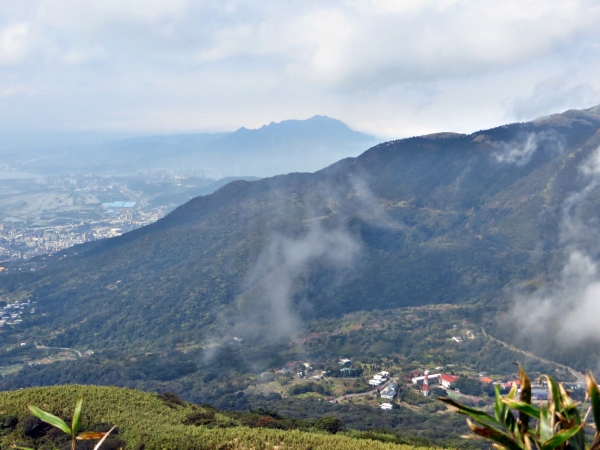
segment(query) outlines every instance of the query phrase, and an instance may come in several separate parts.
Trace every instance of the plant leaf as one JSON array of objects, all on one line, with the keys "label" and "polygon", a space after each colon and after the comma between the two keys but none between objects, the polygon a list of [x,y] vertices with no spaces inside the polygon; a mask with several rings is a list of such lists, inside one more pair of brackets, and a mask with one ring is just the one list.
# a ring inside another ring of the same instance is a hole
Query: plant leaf
[{"label": "plant leaf", "polygon": [[597,432],[600,431],[600,392],[596,381],[592,373],[588,372],[586,375],[586,379],[589,393],[593,416],[596,427]]},{"label": "plant leaf", "polygon": [[39,418],[41,420],[61,430],[67,434],[72,435],[71,429],[69,427],[63,420],[58,417],[53,415],[38,408],[32,405],[27,405],[32,414]]},{"label": "plant leaf", "polygon": [[512,399],[516,397],[517,391],[518,389],[516,383],[513,382],[510,390],[506,397]]},{"label": "plant leaf", "polygon": [[540,379],[541,378],[545,378],[547,381],[551,391],[552,400],[554,405],[554,411],[560,411],[562,407],[560,391],[559,390],[558,385],[554,379],[548,375],[541,375]]},{"label": "plant leaf", "polygon": [[451,405],[459,409],[459,412],[467,415],[477,422],[483,425],[492,425],[501,427],[503,425],[493,417],[480,410],[475,409],[461,404],[449,398],[441,398],[440,396],[439,400],[443,402]]},{"label": "plant leaf", "polygon": [[584,424],[579,424],[581,425],[568,429],[564,429],[557,433],[551,438],[546,441],[542,444],[542,450],[552,450],[566,442],[573,437],[580,431],[583,429]]},{"label": "plant leaf", "polygon": [[511,450],[523,450],[523,446],[519,442],[514,440],[511,436],[498,430],[486,426],[482,427],[479,427],[474,424],[467,418],[467,423],[471,430],[478,435],[484,438],[491,440],[505,448]]},{"label": "plant leaf", "polygon": [[71,430],[72,428],[72,435],[76,435],[77,434],[80,427],[80,419],[82,408],[83,398],[81,395],[78,400],[74,411]]},{"label": "plant leaf", "polygon": [[524,413],[531,417],[538,419],[540,418],[540,409],[530,404],[519,401],[508,399],[503,399],[503,402],[511,408],[515,409],[520,412]]},{"label": "plant leaf", "polygon": [[[531,399],[532,395],[531,390],[531,383],[529,378],[520,363],[519,365],[520,383],[521,390],[520,401],[526,404],[531,404]],[[519,410],[519,431],[523,436],[526,435],[529,425],[530,416],[523,411]]]},{"label": "plant leaf", "polygon": [[503,410],[505,406],[502,401],[502,398],[500,392],[500,386],[496,384],[495,389],[495,396],[494,409],[495,417],[498,422],[503,422]]},{"label": "plant leaf", "polygon": [[542,406],[540,409],[539,430],[540,440],[544,442],[551,438],[553,434],[552,415],[551,408],[547,406]]},{"label": "plant leaf", "polygon": [[98,450],[102,444],[113,430],[117,426],[115,425],[108,431],[96,445],[94,448],[94,450]]},{"label": "plant leaf", "polygon": [[84,432],[77,435],[76,438],[78,440],[95,440],[103,438],[107,433],[106,432],[102,432],[88,431],[89,432]]}]

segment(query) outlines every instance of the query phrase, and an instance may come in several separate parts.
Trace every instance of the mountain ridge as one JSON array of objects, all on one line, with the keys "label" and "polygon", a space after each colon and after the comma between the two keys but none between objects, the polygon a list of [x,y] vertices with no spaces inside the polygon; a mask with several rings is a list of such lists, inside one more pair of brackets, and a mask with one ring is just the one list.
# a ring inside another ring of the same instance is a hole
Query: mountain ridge
[{"label": "mountain ridge", "polygon": [[[199,342],[234,331],[256,337],[251,330],[277,329],[273,311],[278,311],[296,324],[309,317],[326,317],[363,309],[476,301],[498,301],[507,287],[538,277],[551,277],[560,269],[562,250],[559,237],[561,206],[568,193],[586,186],[578,173],[579,164],[600,145],[600,116],[583,111],[581,115],[570,111],[560,126],[534,122],[507,125],[466,135],[409,138],[377,145],[355,158],[347,158],[314,173],[294,173],[251,182],[235,181],[209,196],[197,197],[154,224],[110,240],[71,249],[69,257],[54,266],[27,276],[27,282],[4,276],[0,282],[3,297],[27,296],[38,301],[38,309],[48,315],[37,322],[40,338],[56,340],[56,344],[101,347],[148,342],[161,346],[178,339]],[[273,277],[285,280],[285,292],[277,295]],[[310,249],[298,263],[293,255],[303,246]],[[540,240],[545,243],[540,256],[532,259]],[[105,287],[121,279],[119,290],[111,291]],[[352,254],[338,255],[346,248],[357,248]],[[79,304],[85,305],[86,315],[76,312]],[[172,336],[165,341],[163,330],[171,330]],[[590,204],[600,195],[594,191]]]},{"label": "mountain ridge", "polygon": [[[13,161],[21,170],[42,173],[86,172],[134,173],[139,170],[160,168],[187,173],[201,174],[210,178],[220,178],[228,176],[271,176],[296,170],[313,171],[346,156],[354,156],[378,141],[375,137],[351,129],[341,121],[324,116],[314,116],[304,120],[287,120],[253,129],[241,128],[231,133],[197,133],[133,137],[86,144],[77,140],[71,145],[55,143],[49,147],[41,143],[13,149],[5,148],[3,152],[7,162]],[[52,152],[52,159],[46,156]],[[21,161],[24,154],[28,157]]]}]

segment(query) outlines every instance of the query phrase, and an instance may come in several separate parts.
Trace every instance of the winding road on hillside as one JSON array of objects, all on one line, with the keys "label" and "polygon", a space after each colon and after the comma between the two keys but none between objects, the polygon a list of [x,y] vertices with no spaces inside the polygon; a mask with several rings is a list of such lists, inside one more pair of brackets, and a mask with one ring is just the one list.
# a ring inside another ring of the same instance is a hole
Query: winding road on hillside
[{"label": "winding road on hillside", "polygon": [[64,348],[50,347],[44,346],[40,344],[34,342],[35,347],[39,349],[54,349],[70,351],[75,353],[80,357],[82,357],[83,356],[81,352],[75,349],[69,348]]},{"label": "winding road on hillside", "polygon": [[511,350],[525,355],[532,358],[548,364],[553,364],[567,370],[577,379],[577,383],[585,384],[585,375],[566,365],[553,361],[540,357],[530,352],[522,350],[513,346],[490,335],[486,332],[484,328],[481,328],[482,334],[487,338],[498,343]]}]

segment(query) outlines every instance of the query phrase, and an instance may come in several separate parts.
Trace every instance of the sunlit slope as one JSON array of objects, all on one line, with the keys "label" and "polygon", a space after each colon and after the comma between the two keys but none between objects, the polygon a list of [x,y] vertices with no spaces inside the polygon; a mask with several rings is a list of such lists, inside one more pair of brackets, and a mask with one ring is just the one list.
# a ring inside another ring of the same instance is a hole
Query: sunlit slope
[{"label": "sunlit slope", "polygon": [[[262,339],[265,334],[251,335],[257,324],[268,326],[270,333],[304,318],[334,316],[356,310],[492,299],[502,294],[503,288],[525,280],[550,276],[560,269],[560,225],[565,197],[585,186],[579,167],[600,145],[598,110],[573,111],[528,123],[509,125],[468,135],[445,133],[390,142],[376,146],[356,158],[348,158],[314,174],[291,174],[253,182],[235,181],[209,196],[195,198],[157,223],[117,238],[73,249],[63,261],[33,274],[0,278],[1,296],[36,300],[39,314],[30,319],[27,336],[62,346],[82,348],[172,346],[182,342],[199,342],[243,322],[248,325],[246,339]],[[588,195],[589,211],[596,211],[598,194]]]},{"label": "sunlit slope", "polygon": [[[226,417],[217,418],[217,427],[210,428],[196,425],[187,425],[191,414],[202,415],[204,408],[193,405],[165,402],[156,395],[123,388],[72,385],[29,389],[12,392],[0,392],[0,415],[3,425],[0,441],[3,448],[25,440],[28,445],[45,442],[50,438],[56,439],[60,434],[41,432],[37,441],[23,436],[22,430],[27,414],[26,403],[31,403],[68,420],[79,394],[84,396],[82,427],[87,428],[95,424],[117,425],[119,431],[118,438],[126,441],[126,449],[171,449],[175,450],[196,449],[244,449],[248,448],[273,450],[273,448],[288,449],[388,449],[407,450],[419,447],[390,444],[361,439],[353,439],[342,434],[336,435],[295,431],[285,431],[263,428],[250,428],[236,424],[233,420]],[[10,415],[19,417],[19,423],[12,428],[4,425]]]}]

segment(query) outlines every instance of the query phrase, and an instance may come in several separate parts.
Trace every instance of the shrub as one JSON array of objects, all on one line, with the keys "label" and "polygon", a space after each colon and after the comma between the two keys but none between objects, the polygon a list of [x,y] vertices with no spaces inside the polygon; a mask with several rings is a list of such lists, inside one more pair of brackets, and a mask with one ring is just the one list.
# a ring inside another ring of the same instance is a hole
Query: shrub
[{"label": "shrub", "polygon": [[341,420],[336,418],[328,417],[324,417],[318,420],[314,425],[314,428],[326,431],[332,434],[335,434],[345,429],[345,423]]}]

